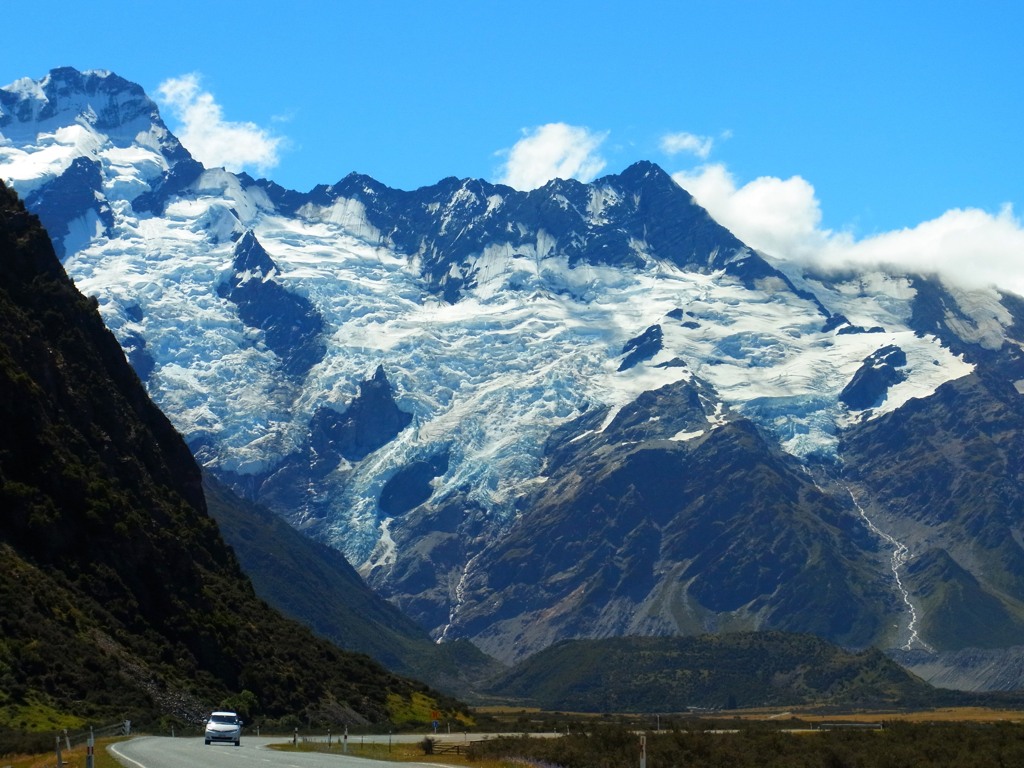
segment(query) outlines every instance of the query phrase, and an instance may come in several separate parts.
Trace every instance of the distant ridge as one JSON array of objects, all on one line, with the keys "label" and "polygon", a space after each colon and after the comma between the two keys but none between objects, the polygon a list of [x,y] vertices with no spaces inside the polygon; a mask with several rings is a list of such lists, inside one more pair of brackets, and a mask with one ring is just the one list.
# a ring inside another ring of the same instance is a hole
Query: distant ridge
[{"label": "distant ridge", "polygon": [[727,709],[786,706],[810,706],[840,709],[910,709],[958,700],[955,694],[938,692],[875,650],[852,654],[814,636],[773,632],[691,636],[686,638],[632,637],[562,641],[526,660],[496,682],[492,690],[547,709],[592,712],[684,712],[690,709]]}]

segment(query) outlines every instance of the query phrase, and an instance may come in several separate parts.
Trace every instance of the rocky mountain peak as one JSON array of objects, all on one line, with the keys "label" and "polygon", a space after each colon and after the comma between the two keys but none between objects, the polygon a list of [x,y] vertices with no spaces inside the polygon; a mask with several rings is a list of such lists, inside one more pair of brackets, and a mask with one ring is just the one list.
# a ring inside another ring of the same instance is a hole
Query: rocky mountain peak
[{"label": "rocky mountain peak", "polygon": [[680,189],[670,174],[653,161],[641,160],[630,165],[616,177],[625,185],[637,188],[641,187],[650,189],[661,188],[674,191]]},{"label": "rocky mountain peak", "polygon": [[273,260],[257,239],[253,231],[249,228],[239,240],[235,247],[235,257],[233,263],[234,270],[238,273],[252,272],[258,273],[265,278],[278,268]]},{"label": "rocky mountain peak", "polygon": [[100,131],[109,132],[140,119],[163,125],[156,105],[146,94],[142,87],[108,71],[98,70],[80,71],[71,67],[61,67],[52,70],[39,81],[24,78],[0,90],[0,130],[7,132],[20,126],[27,129],[42,125],[54,127],[76,123],[85,123]]},{"label": "rocky mountain peak", "polygon": [[394,399],[390,383],[382,366],[378,367],[371,378],[360,382],[357,396],[340,412],[330,407],[321,408],[314,417],[311,429],[311,444],[317,455],[322,458],[331,455],[335,460],[340,457],[350,461],[359,461],[387,443],[410,424],[413,415],[400,409]]},{"label": "rocky mountain peak", "polygon": [[[52,70],[38,81],[26,77],[0,89],[0,165],[15,159],[18,171],[3,176],[31,205],[52,237],[58,254],[62,259],[80,249],[97,233],[112,237],[111,201],[142,199],[138,211],[146,210],[145,200],[160,188],[180,189],[179,177],[195,178],[201,168],[163,122],[157,106],[139,85],[102,69],[81,71],[68,66]],[[123,150],[131,148],[134,161],[126,165]]]}]

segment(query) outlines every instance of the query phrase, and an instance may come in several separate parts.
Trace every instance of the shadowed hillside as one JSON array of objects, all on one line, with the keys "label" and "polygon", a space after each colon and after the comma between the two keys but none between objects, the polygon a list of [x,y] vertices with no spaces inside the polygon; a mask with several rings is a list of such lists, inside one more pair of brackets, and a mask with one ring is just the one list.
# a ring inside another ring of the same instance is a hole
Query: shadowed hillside
[{"label": "shadowed hillside", "polygon": [[390,701],[430,691],[391,674],[365,656],[342,652],[260,602],[206,509],[199,470],[182,439],[151,401],[97,312],[96,302],[79,294],[57,260],[47,234],[8,188],[0,186],[0,510],[0,724],[23,729],[50,727],[62,717],[64,725],[128,715],[139,721],[164,716],[194,722],[204,711],[244,692],[250,716],[294,715],[337,722],[387,721]]},{"label": "shadowed hillside", "polygon": [[424,680],[437,689],[454,693],[471,704],[479,681],[493,676],[505,668],[467,641],[436,644],[426,631],[371,590],[339,551],[311,539],[265,508],[245,501],[213,477],[205,477],[204,485],[210,510],[259,595],[284,614],[301,622],[341,647],[368,654],[394,672]]}]

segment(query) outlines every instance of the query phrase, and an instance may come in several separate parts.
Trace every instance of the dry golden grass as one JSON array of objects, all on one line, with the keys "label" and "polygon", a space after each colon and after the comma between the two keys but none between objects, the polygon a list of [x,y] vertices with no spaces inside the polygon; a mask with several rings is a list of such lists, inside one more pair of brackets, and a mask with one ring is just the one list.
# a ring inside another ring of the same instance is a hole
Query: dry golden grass
[{"label": "dry golden grass", "polygon": [[[1024,711],[976,707],[943,708],[917,711],[877,710],[854,711],[841,714],[822,714],[816,711],[797,707],[784,709],[778,708],[756,708],[728,711],[719,711],[696,715],[662,713],[662,723],[667,724],[679,718],[695,717],[719,722],[726,719],[751,720],[774,720],[797,719],[808,722],[880,722],[884,721],[966,723],[1024,722]],[[476,712],[493,717],[498,720],[510,721],[514,717],[526,717],[545,714],[543,710],[532,708],[492,706],[475,708]],[[606,719],[604,715],[578,713],[562,713],[567,716],[580,721]],[[654,715],[623,716],[623,720],[646,724]]]},{"label": "dry golden grass", "polygon": [[[53,768],[56,764],[56,753],[55,751],[39,755],[6,756],[0,759],[0,766],[5,768]],[[107,746],[122,739],[97,739],[94,751],[94,768],[122,768],[121,764],[114,759],[106,750]],[[85,746],[81,745],[69,750],[62,750],[62,758],[65,768],[85,768],[87,755]]]}]

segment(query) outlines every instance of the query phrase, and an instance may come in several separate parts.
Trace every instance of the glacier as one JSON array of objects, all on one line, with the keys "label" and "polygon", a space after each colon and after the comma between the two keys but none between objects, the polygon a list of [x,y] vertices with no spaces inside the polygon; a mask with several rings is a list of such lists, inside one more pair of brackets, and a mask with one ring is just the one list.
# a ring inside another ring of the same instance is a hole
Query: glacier
[{"label": "glacier", "polygon": [[[365,561],[383,533],[375,508],[382,484],[400,467],[439,444],[454,446],[451,466],[434,491],[441,496],[463,486],[500,521],[508,518],[520,484],[538,477],[544,438],[553,428],[595,405],[619,409],[644,392],[694,374],[712,385],[726,408],[747,415],[777,435],[783,448],[798,456],[833,451],[836,429],[850,419],[873,418],[972,370],[933,336],[917,335],[907,324],[906,286],[893,286],[888,299],[904,301],[879,313],[879,294],[863,297],[840,285],[829,294],[830,305],[850,318],[884,316],[885,331],[842,335],[824,331],[817,308],[769,285],[752,291],[719,271],[703,275],[661,263],[634,270],[596,266],[569,267],[564,257],[484,256],[478,286],[453,305],[427,291],[410,261],[348,217],[285,218],[230,183],[221,170],[201,175],[195,196],[170,205],[164,217],[118,215],[113,237],[100,239],[71,255],[64,264],[84,293],[97,296],[105,320],[117,336],[141,335],[158,363],[146,384],[186,438],[203,435],[205,465],[241,474],[263,473],[298,446],[317,407],[351,401],[359,381],[383,364],[401,408],[413,414],[417,425],[368,459],[320,513],[332,520],[330,537],[356,564]],[[234,232],[250,229],[280,267],[276,279],[317,306],[327,322],[327,355],[301,382],[282,377],[279,360],[216,292],[230,271]],[[909,355],[909,374],[872,413],[849,413],[837,398],[866,355],[894,343]],[[619,351],[628,339],[653,323],[665,328],[664,348],[654,357],[629,371],[618,372]],[[669,312],[683,308],[687,322],[665,321]]]}]

